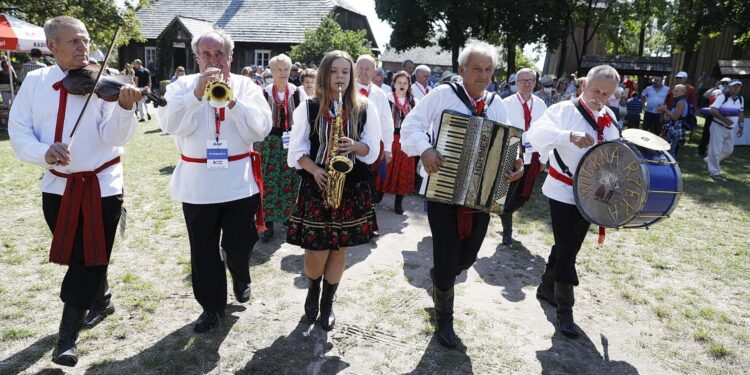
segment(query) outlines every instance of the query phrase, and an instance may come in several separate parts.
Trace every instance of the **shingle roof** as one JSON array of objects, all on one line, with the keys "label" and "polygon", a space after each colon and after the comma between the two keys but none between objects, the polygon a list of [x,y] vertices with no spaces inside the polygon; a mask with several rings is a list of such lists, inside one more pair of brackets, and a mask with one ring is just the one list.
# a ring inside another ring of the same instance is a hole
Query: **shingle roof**
[{"label": "shingle roof", "polygon": [[[199,25],[192,23],[190,19],[198,21],[203,20],[229,33],[236,42],[285,43],[298,43],[304,41],[304,29],[317,29],[322,18],[338,8],[349,11],[366,18],[345,0],[289,0],[274,2],[254,0],[154,0],[150,6],[138,10],[136,14],[141,23],[141,34],[148,39],[155,39],[176,16],[180,16],[194,27],[202,29],[205,25],[204,21]],[[192,26],[183,23],[188,29]]]},{"label": "shingle roof", "polygon": [[380,60],[384,62],[401,63],[408,59],[412,60],[417,65],[421,64],[430,65],[452,66],[451,51],[445,51],[437,46],[430,46],[432,47],[420,48],[412,48],[399,53],[397,53],[393,48],[387,48],[380,57]]},{"label": "shingle roof", "polygon": [[720,72],[722,76],[745,76],[750,75],[750,60],[718,60],[717,63]]},{"label": "shingle roof", "polygon": [[191,35],[200,35],[206,32],[213,30],[212,22],[188,17],[177,16],[174,22],[180,22]]}]

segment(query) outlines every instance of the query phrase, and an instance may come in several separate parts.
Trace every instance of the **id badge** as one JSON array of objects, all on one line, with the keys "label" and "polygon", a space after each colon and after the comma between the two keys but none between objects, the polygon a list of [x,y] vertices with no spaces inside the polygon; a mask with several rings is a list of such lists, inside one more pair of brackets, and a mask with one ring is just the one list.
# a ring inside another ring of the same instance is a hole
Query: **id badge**
[{"label": "id badge", "polygon": [[284,131],[282,135],[282,141],[283,149],[287,149],[289,148],[290,136],[290,131]]},{"label": "id badge", "polygon": [[228,144],[226,140],[217,140],[213,139],[207,141],[207,168],[211,169],[228,168]]}]

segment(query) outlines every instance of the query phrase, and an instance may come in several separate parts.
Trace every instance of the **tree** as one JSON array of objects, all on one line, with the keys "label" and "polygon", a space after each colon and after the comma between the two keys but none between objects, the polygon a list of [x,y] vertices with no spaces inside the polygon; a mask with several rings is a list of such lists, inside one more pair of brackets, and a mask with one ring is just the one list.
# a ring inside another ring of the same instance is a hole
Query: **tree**
[{"label": "tree", "polygon": [[715,36],[727,26],[728,20],[725,13],[727,10],[725,1],[681,0],[675,2],[671,12],[669,30],[667,35],[674,52],[684,52],[684,58],[680,70],[694,71],[698,61],[694,58],[694,53],[700,45],[699,41],[702,36],[710,37]]},{"label": "tree", "polygon": [[370,43],[364,30],[356,31],[344,31],[338,23],[332,17],[328,16],[323,18],[319,27],[315,30],[304,30],[305,37],[303,42],[292,47],[290,54],[291,59],[295,61],[315,61],[319,63],[327,52],[335,50],[342,50],[347,52],[355,59],[361,55],[371,55]]},{"label": "tree", "polygon": [[477,0],[443,0],[421,1],[385,0],[375,0],[376,13],[380,19],[387,21],[393,29],[389,45],[399,52],[414,47],[426,47],[435,44],[452,53],[452,61],[453,71],[457,71],[459,51],[465,44],[469,37],[479,35],[480,25],[477,17],[469,17],[468,14],[479,14],[478,9],[484,9],[485,1]]},{"label": "tree", "polygon": [[[588,46],[599,32],[602,26],[607,27],[607,25],[619,25],[619,11],[615,11],[618,7],[617,0],[587,0],[583,1],[575,0],[567,0],[562,2],[563,8],[558,10],[564,15],[567,22],[566,30],[572,39],[577,63],[576,70],[580,70],[582,59],[587,52]],[[580,32],[580,40],[576,35]],[[563,41],[563,46],[567,43]]]},{"label": "tree", "polygon": [[136,7],[126,2],[124,8],[119,8],[115,0],[66,0],[44,1],[14,1],[0,0],[0,12],[6,12],[16,17],[37,25],[43,25],[48,19],[59,16],[70,16],[81,20],[86,26],[92,40],[92,48],[97,47],[109,48],[113,36],[119,22],[123,21],[123,27],[115,46],[126,44],[131,40],[143,41],[144,39],[140,32],[140,23],[135,16],[135,11],[141,7],[148,6],[149,0],[137,0]]},{"label": "tree", "polygon": [[521,53],[521,48],[527,44],[539,42],[549,45],[557,45],[562,41],[564,34],[559,31],[565,27],[565,22],[556,11],[558,4],[565,0],[526,0],[522,6],[518,6],[517,1],[509,0],[484,1],[484,9],[478,13],[481,26],[479,30],[481,38],[491,43],[504,46],[504,50],[506,54],[506,66],[508,75],[520,68],[517,64],[517,53]]}]

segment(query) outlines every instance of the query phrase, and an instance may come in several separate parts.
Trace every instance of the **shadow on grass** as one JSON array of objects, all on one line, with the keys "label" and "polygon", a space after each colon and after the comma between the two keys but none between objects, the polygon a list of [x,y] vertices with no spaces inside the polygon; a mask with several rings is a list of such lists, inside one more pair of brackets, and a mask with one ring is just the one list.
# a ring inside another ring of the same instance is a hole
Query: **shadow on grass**
[{"label": "shadow on grass", "polygon": [[171,166],[166,166],[159,169],[160,174],[163,175],[171,175],[173,172],[176,166],[174,165],[169,165]]},{"label": "shadow on grass", "polygon": [[333,344],[328,341],[328,333],[306,320],[303,316],[293,330],[286,336],[279,336],[269,347],[258,350],[244,368],[234,374],[336,374],[351,366],[337,356],[329,356],[325,355],[333,348]]},{"label": "shadow on grass", "polygon": [[[459,345],[454,349],[449,349],[442,346],[435,333],[430,340],[424,352],[422,357],[414,370],[403,375],[454,374],[473,374],[472,362],[470,358],[466,353],[466,348],[459,336],[457,341]],[[433,307],[425,309],[431,317],[431,323],[435,325],[435,313]]]},{"label": "shadow on grass", "polygon": [[[149,134],[162,133],[162,131],[160,128],[155,128],[157,129],[148,130],[143,132],[143,134]],[[164,133],[162,134],[166,135],[166,133]]]},{"label": "shadow on grass", "polygon": [[85,374],[133,374],[148,373],[171,374],[203,374],[211,372],[219,366],[221,361],[219,349],[228,334],[239,318],[231,313],[244,311],[246,307],[231,305],[226,308],[227,316],[220,321],[219,325],[208,332],[203,334],[193,333],[193,322],[182,327],[163,338],[150,347],[133,356],[117,361],[106,361],[94,364],[87,370]]},{"label": "shadow on grass", "polygon": [[40,360],[44,354],[53,349],[55,342],[56,335],[49,335],[38,340],[26,348],[0,361],[0,374],[16,374],[25,370]]},{"label": "shadow on grass", "polygon": [[[542,367],[542,374],[566,374],[637,375],[638,371],[634,366],[624,361],[611,361],[609,357],[608,339],[605,335],[600,335],[603,351],[603,355],[599,353],[596,347],[587,334],[581,330],[581,335],[576,339],[570,339],[556,331],[551,340],[552,347],[543,351],[537,351],[536,355]],[[551,324],[556,325],[556,317],[555,308],[545,303],[540,302],[541,307],[544,311],[547,319]]]},{"label": "shadow on grass", "polygon": [[[403,262],[403,269],[404,275],[410,284],[417,288],[424,289],[427,294],[431,297],[432,289],[432,282],[429,276],[429,271],[433,266],[433,242],[431,236],[426,236],[418,243],[416,251],[402,250]],[[467,279],[466,272],[462,272],[456,277],[455,284],[464,283]]]},{"label": "shadow on grass", "polygon": [[527,297],[522,287],[538,285],[545,266],[545,261],[541,256],[532,254],[523,244],[517,243],[510,247],[499,245],[492,256],[478,259],[473,266],[483,281],[490,285],[503,287],[502,296],[510,302],[518,302],[523,300]]}]

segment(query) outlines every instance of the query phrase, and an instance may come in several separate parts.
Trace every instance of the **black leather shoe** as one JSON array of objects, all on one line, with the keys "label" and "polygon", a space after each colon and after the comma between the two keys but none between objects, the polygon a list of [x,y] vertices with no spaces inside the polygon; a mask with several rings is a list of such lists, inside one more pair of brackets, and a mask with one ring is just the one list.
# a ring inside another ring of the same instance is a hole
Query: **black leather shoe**
[{"label": "black leather shoe", "polygon": [[440,344],[448,348],[455,348],[457,345],[457,340],[453,326],[453,314],[454,292],[453,288],[447,291],[442,291],[433,285],[433,300],[435,307],[437,326],[436,334],[438,337]]},{"label": "black leather shoe", "polygon": [[262,242],[266,242],[270,241],[273,238],[274,234],[274,229],[272,225],[270,226],[269,227],[267,223],[266,225],[267,229],[261,234],[260,238]]},{"label": "black leather shoe", "polygon": [[504,246],[510,246],[516,241],[512,237],[512,213],[505,213],[498,216],[500,216],[503,229],[502,244]]},{"label": "black leather shoe", "polygon": [[251,288],[250,283],[238,283],[233,280],[233,289],[236,300],[240,303],[244,303],[249,301],[251,296]]},{"label": "black leather shoe", "polygon": [[537,299],[547,302],[551,305],[556,307],[554,288],[554,279],[550,270],[545,270],[545,272],[542,276],[542,280],[540,284],[537,289],[536,295]]},{"label": "black leather shoe", "polygon": [[571,284],[556,282],[554,284],[554,297],[557,304],[556,314],[559,331],[568,338],[575,339],[580,336],[580,328],[575,324],[573,316],[573,307],[575,302],[574,291],[574,286]]},{"label": "black leather shoe", "polygon": [[115,311],[115,307],[111,300],[104,306],[100,307],[92,308],[88,313],[85,318],[82,326],[89,329],[92,328],[104,320],[107,316],[112,315]]},{"label": "black leather shoe", "polygon": [[567,337],[573,339],[577,339],[580,335],[579,330],[581,329],[575,324],[572,311],[565,313],[557,313],[557,322],[561,333]]},{"label": "black leather shoe", "polygon": [[204,311],[199,317],[196,321],[194,328],[194,332],[199,333],[203,333],[208,331],[217,325],[219,321],[219,313]]}]

